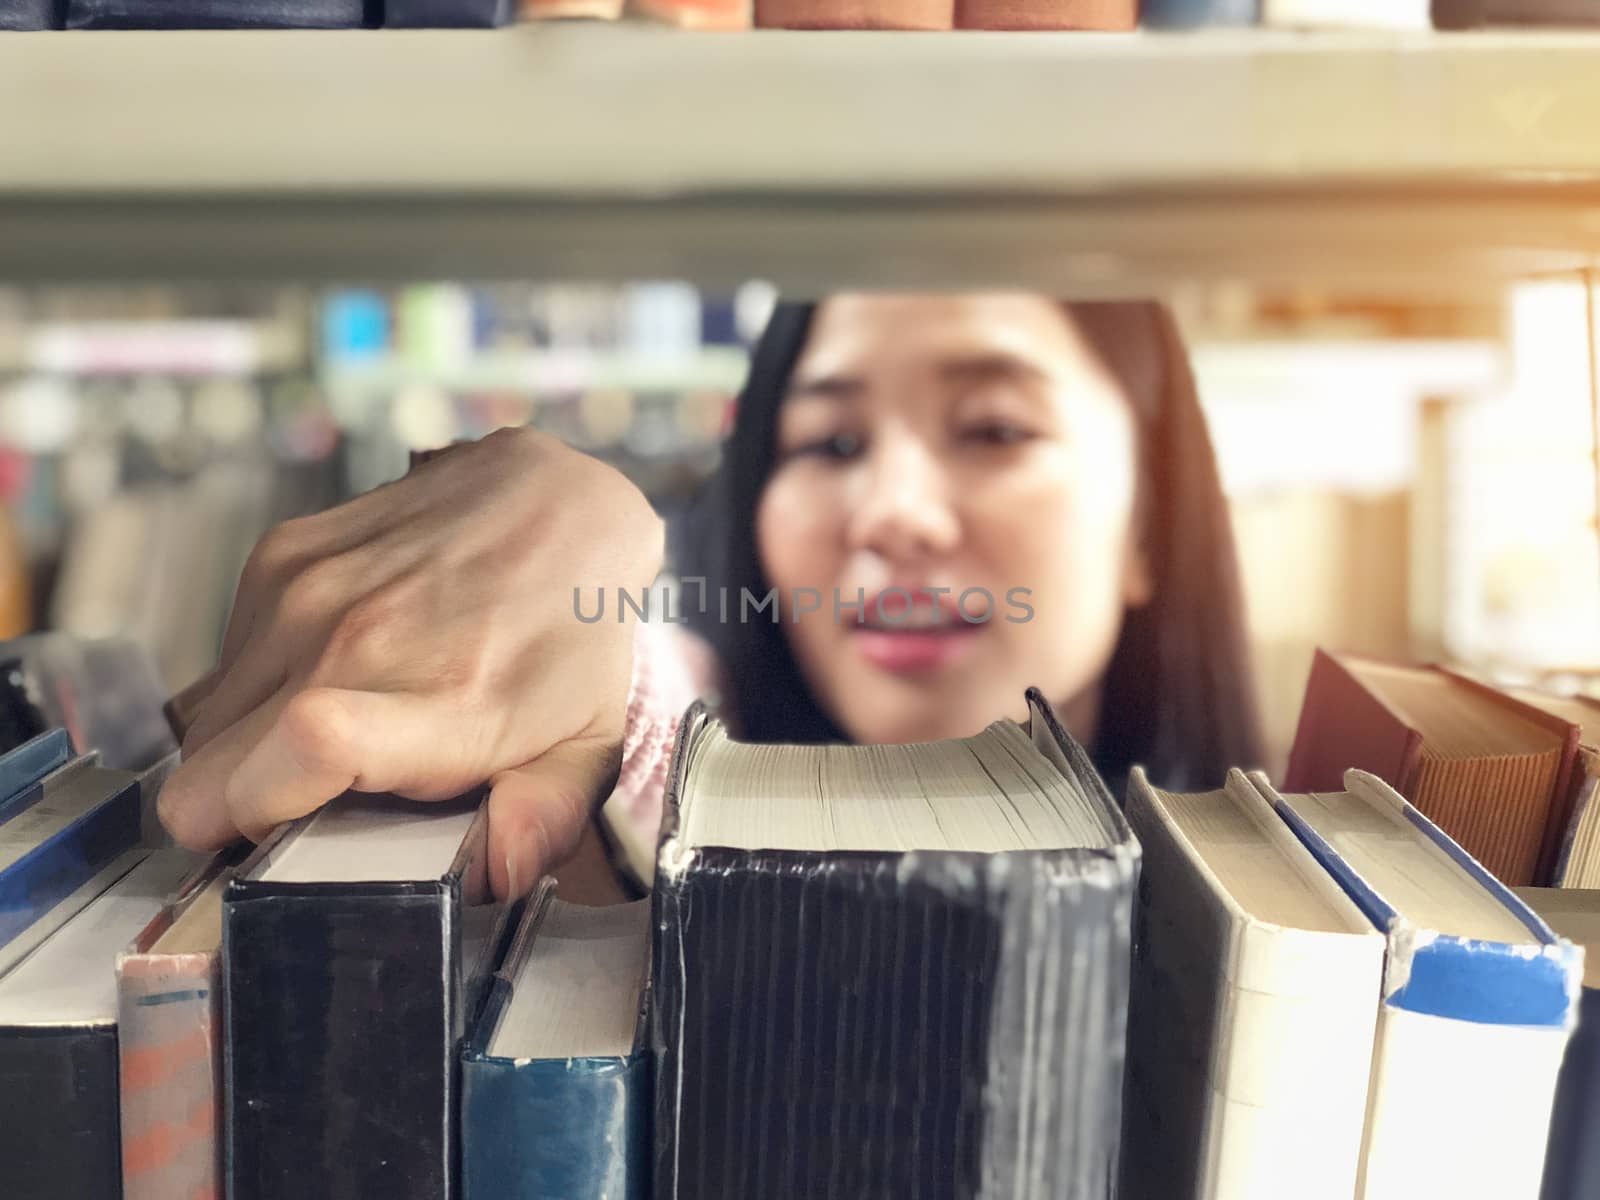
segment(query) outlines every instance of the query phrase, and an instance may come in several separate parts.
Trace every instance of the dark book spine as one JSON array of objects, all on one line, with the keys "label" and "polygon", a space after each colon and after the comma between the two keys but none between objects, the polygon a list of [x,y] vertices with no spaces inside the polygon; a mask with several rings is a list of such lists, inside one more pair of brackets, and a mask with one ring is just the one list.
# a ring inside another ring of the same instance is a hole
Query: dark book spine
[{"label": "dark book spine", "polygon": [[462,1066],[463,1200],[644,1200],[649,1194],[650,1063],[647,1054],[640,1052],[626,1058],[515,1061],[470,1055]]},{"label": "dark book spine", "polygon": [[1218,26],[1248,26],[1258,24],[1260,17],[1260,0],[1142,0],[1140,7],[1140,20],[1142,25],[1153,28],[1194,28]]},{"label": "dark book spine", "polygon": [[60,901],[87,882],[120,853],[138,844],[140,832],[139,790],[132,778],[120,791],[0,873],[0,945],[4,945]]},{"label": "dark book spine", "polygon": [[115,1027],[102,1026],[86,1028],[0,1029],[0,1194],[18,1200],[117,1200],[121,1196],[118,1053]]},{"label": "dark book spine", "polygon": [[455,1200],[458,1153],[455,1108],[462,1027],[459,896],[442,885],[294,885],[235,880],[225,898],[223,931],[224,983],[225,1158],[229,1200],[279,1200],[312,1196],[326,1200]]},{"label": "dark book spine", "polygon": [[515,9],[510,0],[385,0],[384,22],[388,27],[407,28],[482,28],[504,26],[515,19]]},{"label": "dark book spine", "polygon": [[700,847],[686,865],[663,864],[655,891],[652,1047],[655,1053],[656,1195],[666,1197],[755,1195],[785,1199],[903,1195],[933,1200],[1002,1195],[1032,1200],[1104,1200],[1116,1179],[1135,855],[1068,851],[1036,855],[752,853]]},{"label": "dark book spine", "polygon": [[[0,820],[32,802],[30,797],[46,775],[65,764],[72,756],[71,740],[66,728],[54,728],[38,735],[0,757]],[[6,12],[6,0],[0,0],[0,13]]]},{"label": "dark book spine", "polygon": [[1554,1103],[1540,1200],[1593,1200],[1600,1195],[1600,1139],[1595,1132],[1600,1126],[1600,989],[1584,988],[1581,996],[1578,1028],[1569,1044],[1559,1077]]},{"label": "dark book spine", "polygon": [[382,23],[381,0],[66,0],[65,24],[68,29],[161,29],[308,28],[327,29],[371,27]]}]

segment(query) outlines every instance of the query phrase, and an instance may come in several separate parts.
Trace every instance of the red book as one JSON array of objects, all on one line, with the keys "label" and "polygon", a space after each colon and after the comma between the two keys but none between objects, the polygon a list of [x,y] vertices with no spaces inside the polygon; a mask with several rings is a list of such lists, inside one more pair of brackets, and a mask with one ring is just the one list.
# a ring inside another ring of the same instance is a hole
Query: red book
[{"label": "red book", "polygon": [[1508,886],[1525,886],[1546,881],[1553,872],[1570,816],[1571,783],[1579,742],[1578,726],[1471,679],[1435,666],[1403,665],[1319,650],[1314,660],[1283,790],[1292,793],[1342,790],[1344,770],[1355,767],[1373,773],[1392,786]]},{"label": "red book", "polygon": [[954,0],[755,0],[755,23],[757,27],[809,30],[833,29],[844,30],[948,30],[953,27],[955,16]]},{"label": "red book", "polygon": [[969,30],[1036,30],[1131,31],[1137,27],[1139,16],[1139,0],[957,0],[955,22],[957,28]]}]

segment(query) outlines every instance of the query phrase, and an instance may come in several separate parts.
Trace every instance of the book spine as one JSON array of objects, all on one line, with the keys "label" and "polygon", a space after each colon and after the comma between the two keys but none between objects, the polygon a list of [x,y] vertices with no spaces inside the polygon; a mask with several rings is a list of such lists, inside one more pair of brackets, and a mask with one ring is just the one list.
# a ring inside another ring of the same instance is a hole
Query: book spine
[{"label": "book spine", "polygon": [[1427,30],[1432,28],[1429,0],[1263,0],[1263,24],[1305,29],[1388,30]]},{"label": "book spine", "polygon": [[220,1000],[217,954],[123,955],[117,965],[123,1183],[125,1200],[214,1200],[221,1195],[218,1120],[220,1060]]},{"label": "book spine", "polygon": [[754,0],[754,25],[760,28],[781,28],[801,30],[850,29],[950,30],[955,26],[956,0]]},{"label": "book spine", "polygon": [[1569,1045],[1560,1070],[1553,1107],[1540,1200],[1589,1200],[1600,1195],[1600,1139],[1593,1134],[1600,1125],[1600,989],[1585,988],[1581,996],[1579,1026]]},{"label": "book spine", "polygon": [[0,0],[0,31],[36,31],[62,28],[63,16],[57,4],[50,0]]},{"label": "book spine", "polygon": [[438,886],[282,885],[237,879],[229,885],[223,908],[225,1157],[228,1200],[272,1200],[312,1195],[326,1200],[456,1200],[456,1108],[462,1016],[458,897]]},{"label": "book spine", "polygon": [[[0,757],[0,821],[14,808],[26,807],[32,801],[22,797],[22,793],[31,793],[49,773],[64,765],[72,756],[71,739],[66,729],[57,727],[40,734]],[[0,0],[0,13],[4,13],[7,0]]]},{"label": "book spine", "polygon": [[54,836],[35,847],[0,874],[0,946],[5,944],[63,899],[75,891],[122,852],[138,844],[140,820],[139,796],[136,782],[130,777],[120,790]]},{"label": "book spine", "polygon": [[1138,858],[1128,853],[1057,852],[1039,855],[746,853],[699,848],[688,861],[668,864],[665,847],[654,898],[655,941],[650,1029],[655,1056],[655,1194],[662,1197],[757,1195],[777,1200],[895,1194],[942,1200],[981,1194],[1059,1200],[1101,1200],[1114,1188],[1121,1113],[1132,889]]},{"label": "book spine", "polygon": [[538,1200],[556,1195],[565,1200],[643,1200],[648,1195],[649,1169],[650,1066],[647,1054],[640,1052],[626,1058],[514,1061],[482,1056],[467,1056],[462,1072],[463,1200]]},{"label": "book spine", "polygon": [[1114,32],[1135,30],[1139,20],[1139,0],[955,0],[955,26],[960,29],[1030,31],[1065,30]]},{"label": "book spine", "polygon": [[341,29],[374,26],[381,22],[382,0],[271,0],[266,4],[253,0],[66,0],[65,27],[78,30],[135,29],[161,29],[165,30],[271,28]]},{"label": "book spine", "polygon": [[97,1026],[84,1028],[0,1029],[0,1186],[5,1196],[38,1200],[117,1200],[120,1194],[120,1144],[118,1124],[117,1039],[114,1027]]},{"label": "book spine", "polygon": [[511,0],[384,0],[384,25],[393,28],[488,28],[506,25],[515,19],[515,6]]},{"label": "book spine", "polygon": [[1260,16],[1260,0],[1144,0],[1140,6],[1140,20],[1144,26],[1152,28],[1181,29],[1217,26],[1250,26],[1258,23]]}]

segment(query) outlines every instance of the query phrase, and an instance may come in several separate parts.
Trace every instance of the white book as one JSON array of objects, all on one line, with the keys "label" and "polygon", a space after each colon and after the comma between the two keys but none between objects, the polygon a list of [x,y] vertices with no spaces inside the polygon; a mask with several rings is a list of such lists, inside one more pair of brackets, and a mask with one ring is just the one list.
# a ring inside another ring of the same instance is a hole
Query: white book
[{"label": "white book", "polygon": [[1432,22],[1429,0],[1263,0],[1261,18],[1262,25],[1309,29],[1388,30],[1431,30]]},{"label": "white book", "polygon": [[1125,810],[1143,848],[1130,1019],[1124,1193],[1131,1200],[1349,1200],[1356,1186],[1384,949],[1383,939],[1241,773],[1231,772],[1222,790],[1180,796],[1156,789],[1135,769]]},{"label": "white book", "polygon": [[1358,1200],[1415,1200],[1423,1196],[1458,1200],[1538,1200],[1556,1079],[1576,1017],[1584,956],[1394,790],[1371,774],[1351,770],[1343,792],[1279,796],[1259,773],[1249,778],[1388,940]]}]

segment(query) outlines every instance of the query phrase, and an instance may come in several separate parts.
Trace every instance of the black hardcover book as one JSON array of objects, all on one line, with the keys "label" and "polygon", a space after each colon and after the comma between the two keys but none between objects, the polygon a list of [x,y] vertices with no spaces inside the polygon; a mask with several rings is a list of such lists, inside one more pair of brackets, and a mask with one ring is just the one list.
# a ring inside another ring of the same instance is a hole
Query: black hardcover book
[{"label": "black hardcover book", "polygon": [[1585,949],[1585,973],[1579,1006],[1578,1026],[1567,1048],[1555,1092],[1540,1200],[1593,1200],[1600,1195],[1600,1095],[1600,889],[1518,888],[1516,893],[1559,934]]},{"label": "black hardcover book", "polygon": [[120,1098],[114,956],[156,914],[197,860],[193,854],[170,850],[130,853],[96,877],[104,890],[92,897],[0,977],[0,1194],[11,1200],[116,1200],[121,1194]]},{"label": "black hardcover book", "polygon": [[499,926],[470,910],[488,897],[484,850],[487,820],[481,791],[451,802],[421,803],[351,793],[273,835],[248,858],[225,892],[223,909],[225,1170],[229,1200],[372,1200],[453,1200],[457,1194],[459,1053],[470,1004],[493,969],[498,936],[472,936]]},{"label": "black hardcover book", "polygon": [[433,28],[483,28],[503,26],[515,20],[516,9],[511,0],[384,0],[384,23],[390,27]]},{"label": "black hardcover book", "polygon": [[381,0],[65,0],[67,29],[203,29],[286,28],[330,29],[373,27],[381,22]]},{"label": "black hardcover book", "polygon": [[975,738],[916,746],[739,747],[699,704],[681,727],[668,793],[656,874],[651,1032],[656,1059],[656,1196],[761,1196],[767,1200],[917,1196],[919,1200],[1001,1195],[1029,1200],[1105,1200],[1117,1175],[1132,901],[1140,853],[1125,821],[1081,748],[1064,732],[1037,691],[1028,692],[1031,733],[1005,720]]}]

